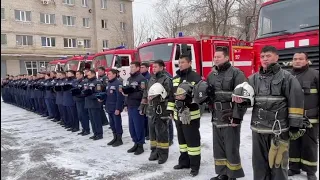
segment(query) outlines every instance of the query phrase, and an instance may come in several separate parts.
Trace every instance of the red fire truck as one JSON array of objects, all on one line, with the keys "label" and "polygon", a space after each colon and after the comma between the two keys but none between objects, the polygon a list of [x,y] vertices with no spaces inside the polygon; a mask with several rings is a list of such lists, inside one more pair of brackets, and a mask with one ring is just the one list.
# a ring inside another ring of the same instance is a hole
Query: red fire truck
[{"label": "red fire truck", "polygon": [[50,72],[51,71],[65,70],[64,69],[65,65],[67,61],[67,58],[60,58],[62,59],[58,59],[50,61],[46,68],[46,71]]},{"label": "red fire truck", "polygon": [[213,65],[213,57],[216,47],[221,46],[228,47],[230,54],[230,60],[233,65],[241,70],[248,76],[257,71],[260,66],[260,51],[263,46],[268,45],[275,46],[279,51],[279,63],[288,69],[294,53],[300,51],[307,52],[313,68],[319,69],[319,16],[318,12],[319,0],[273,0],[263,4],[259,13],[259,20],[257,24],[257,37],[253,44],[231,37],[211,36],[201,36],[199,40],[192,37],[164,38],[159,38],[153,41],[144,44],[137,48],[140,61],[150,61],[160,59],[165,60],[167,71],[174,76],[178,66],[179,54],[188,54],[193,61],[192,68],[206,78]]},{"label": "red fire truck", "polygon": [[90,70],[92,63],[92,59],[94,58],[94,54],[90,55],[75,55],[67,60],[66,64],[64,69],[67,70],[72,70],[76,71],[81,70],[82,72],[85,68],[89,68]]},{"label": "red fire truck", "polygon": [[248,42],[242,41],[232,37],[210,36],[206,36],[202,35],[199,40],[193,37],[164,38],[159,38],[153,41],[144,44],[138,47],[138,53],[141,61],[150,61],[160,59],[164,60],[166,64],[166,69],[170,74],[175,75],[178,68],[178,62],[180,54],[188,54],[192,61],[192,65],[193,69],[204,77],[206,77],[211,70],[213,65],[213,61],[214,51],[217,47],[221,46],[226,47],[229,49],[230,62],[236,67],[240,68],[247,76],[253,73],[253,53],[252,48]]},{"label": "red fire truck", "polygon": [[271,45],[276,47],[279,51],[279,62],[285,69],[290,67],[292,59],[294,53],[299,52],[307,52],[311,63],[311,67],[319,70],[319,0],[273,0],[264,3],[260,9],[257,27],[256,39],[254,42],[255,58],[255,66],[254,70],[257,71],[260,65],[260,55],[259,53],[262,47],[266,45]]},{"label": "red fire truck", "polygon": [[104,67],[106,70],[106,72],[110,70],[112,68],[117,68],[120,72],[120,77],[126,82],[130,75],[130,63],[136,59],[136,50],[134,49],[126,49],[125,50],[123,46],[111,49],[106,49],[101,52],[94,55],[92,62],[92,68],[97,72],[99,67]]}]

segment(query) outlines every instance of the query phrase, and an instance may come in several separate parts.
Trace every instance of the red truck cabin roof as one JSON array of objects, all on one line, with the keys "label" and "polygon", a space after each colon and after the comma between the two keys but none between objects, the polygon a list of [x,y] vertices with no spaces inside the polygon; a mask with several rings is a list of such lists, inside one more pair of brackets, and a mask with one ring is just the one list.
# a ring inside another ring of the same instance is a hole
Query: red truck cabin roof
[{"label": "red truck cabin roof", "polygon": [[161,44],[172,43],[186,43],[184,44],[192,43],[196,43],[197,41],[197,39],[193,37],[181,37],[177,38],[160,38],[150,42],[145,43],[139,46],[138,49],[153,45]]}]

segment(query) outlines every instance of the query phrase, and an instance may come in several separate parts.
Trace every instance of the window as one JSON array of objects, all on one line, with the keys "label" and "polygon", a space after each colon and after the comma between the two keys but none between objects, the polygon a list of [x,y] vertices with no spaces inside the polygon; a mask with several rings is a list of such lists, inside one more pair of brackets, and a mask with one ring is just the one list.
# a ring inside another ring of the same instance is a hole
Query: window
[{"label": "window", "polygon": [[125,22],[120,22],[120,27],[122,31],[125,31],[126,27],[125,24],[126,26]]},{"label": "window", "polygon": [[30,22],[31,20],[31,11],[27,11],[15,10],[15,17],[16,21]]},{"label": "window", "polygon": [[89,28],[89,18],[83,18],[83,27]]},{"label": "window", "polygon": [[91,48],[91,40],[89,39],[84,39],[84,48]]},{"label": "window", "polygon": [[75,24],[75,20],[76,18],[72,16],[64,16],[63,14],[62,18],[63,20],[63,24],[69,26],[74,26]]},{"label": "window", "polygon": [[88,7],[88,0],[82,0],[82,7]]},{"label": "window", "polygon": [[102,9],[106,9],[107,7],[107,0],[101,0],[101,7]]},{"label": "window", "polygon": [[55,38],[53,37],[41,37],[42,48],[43,47],[55,47]]},{"label": "window", "polygon": [[45,61],[40,61],[39,64],[39,71],[41,71],[46,70],[44,69],[48,66],[49,62]]},{"label": "window", "polygon": [[63,4],[72,5],[74,5],[74,0],[63,0]]},{"label": "window", "polygon": [[102,41],[103,43],[103,48],[108,48],[108,40],[104,40]]},{"label": "window", "polygon": [[55,14],[48,14],[40,13],[40,21],[41,23],[50,24],[55,24]]},{"label": "window", "polygon": [[35,61],[27,61],[26,63],[25,61],[26,70],[29,76],[30,75],[36,75],[37,73],[37,62]]},{"label": "window", "polygon": [[6,45],[7,43],[7,38],[6,34],[1,34],[1,45]]},{"label": "window", "polygon": [[33,38],[32,36],[24,35],[16,35],[16,42],[18,46],[28,46],[33,45]]},{"label": "window", "polygon": [[1,19],[5,19],[5,9],[3,8],[1,8]]},{"label": "window", "polygon": [[121,3],[120,6],[120,12],[123,13],[125,12],[125,4]]},{"label": "window", "polygon": [[74,38],[64,38],[64,47],[67,48],[75,48],[76,46],[76,39]]},{"label": "window", "polygon": [[102,26],[103,29],[107,29],[107,20],[101,20]]}]

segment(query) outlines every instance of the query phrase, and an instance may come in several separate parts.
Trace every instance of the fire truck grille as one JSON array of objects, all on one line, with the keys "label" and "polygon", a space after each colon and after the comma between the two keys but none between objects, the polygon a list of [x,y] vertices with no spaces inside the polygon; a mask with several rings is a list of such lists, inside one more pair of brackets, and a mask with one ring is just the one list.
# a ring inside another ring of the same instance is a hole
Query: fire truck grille
[{"label": "fire truck grille", "polygon": [[310,66],[311,68],[319,70],[319,46],[315,46],[311,47],[307,47],[293,48],[281,50],[278,51],[279,55],[279,63],[282,67],[282,68],[287,70],[290,69],[291,69],[291,64],[290,64],[292,61],[294,53],[301,52],[306,52],[308,55],[310,62],[311,60],[311,64]]}]

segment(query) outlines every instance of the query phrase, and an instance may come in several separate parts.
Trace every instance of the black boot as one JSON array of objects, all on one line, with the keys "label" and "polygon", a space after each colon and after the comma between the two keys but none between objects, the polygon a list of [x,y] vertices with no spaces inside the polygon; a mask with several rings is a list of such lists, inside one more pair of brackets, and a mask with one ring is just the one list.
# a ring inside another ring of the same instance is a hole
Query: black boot
[{"label": "black boot", "polygon": [[293,176],[297,174],[300,174],[300,171],[296,171],[296,170],[289,169],[288,172],[288,176]]},{"label": "black boot", "polygon": [[138,146],[135,142],[134,146],[127,151],[128,153],[132,153],[136,151]]},{"label": "black boot", "polygon": [[198,175],[199,171],[197,170],[191,170],[190,172],[190,176],[194,177]]},{"label": "black boot", "polygon": [[108,143],[107,144],[107,145],[111,145],[115,143],[116,139],[117,138],[115,133],[113,133],[113,139]]},{"label": "black boot", "polygon": [[116,135],[116,140],[112,145],[113,147],[117,147],[123,144],[122,139],[122,135],[120,134],[118,135]]},{"label": "black boot", "polygon": [[307,173],[307,179],[310,180],[317,180],[317,178],[315,174]]},{"label": "black boot", "polygon": [[156,149],[152,149],[150,154],[149,161],[153,161],[158,160],[158,155]]},{"label": "black boot", "polygon": [[144,152],[143,145],[144,144],[138,144],[136,151],[135,150],[134,155],[139,155],[143,153]]},{"label": "black boot", "polygon": [[175,165],[173,168],[177,170],[182,169],[186,169],[191,168],[189,166],[185,166],[178,164],[179,165]]},{"label": "black boot", "polygon": [[217,176],[210,179],[211,180],[228,180],[228,176],[224,175],[219,175]]}]

